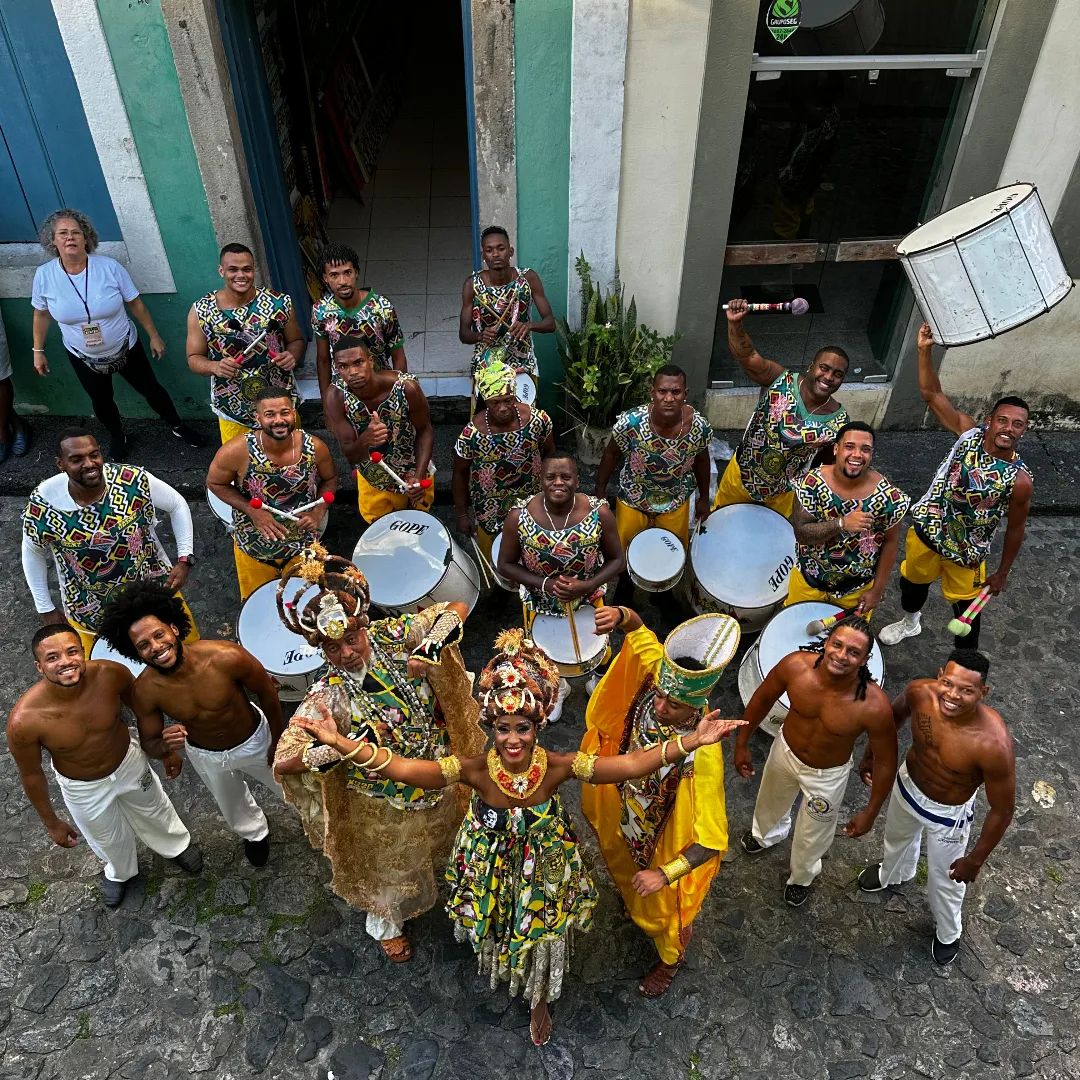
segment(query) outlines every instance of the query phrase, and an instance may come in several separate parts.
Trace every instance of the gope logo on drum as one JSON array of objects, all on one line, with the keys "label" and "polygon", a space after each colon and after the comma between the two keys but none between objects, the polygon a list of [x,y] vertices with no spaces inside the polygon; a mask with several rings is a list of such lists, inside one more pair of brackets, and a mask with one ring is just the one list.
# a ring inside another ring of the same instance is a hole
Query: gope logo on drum
[{"label": "gope logo on drum", "polygon": [[419,535],[424,533],[429,529],[427,525],[416,522],[404,521],[395,521],[389,525],[389,531],[396,531]]},{"label": "gope logo on drum", "polygon": [[774,571],[769,579],[769,583],[774,593],[779,591],[780,587],[784,583],[795,564],[794,556],[789,555],[784,560]]}]

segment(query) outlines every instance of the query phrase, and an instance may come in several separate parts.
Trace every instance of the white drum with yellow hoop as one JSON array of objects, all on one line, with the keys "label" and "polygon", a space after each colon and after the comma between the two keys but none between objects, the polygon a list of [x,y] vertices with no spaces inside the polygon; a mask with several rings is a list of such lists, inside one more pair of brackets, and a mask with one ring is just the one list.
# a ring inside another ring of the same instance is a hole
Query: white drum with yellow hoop
[{"label": "white drum with yellow hoop", "polygon": [[679,538],[668,530],[656,526],[642,531],[631,540],[626,553],[626,563],[629,576],[637,587],[648,593],[663,593],[673,588],[682,577],[686,559],[686,552]]},{"label": "white drum with yellow hoop", "polygon": [[561,675],[568,678],[589,675],[602,664],[607,653],[608,635],[597,635],[595,624],[595,610],[591,605],[583,604],[572,612],[573,628],[570,617],[540,614],[535,617],[530,634],[533,641],[556,665]]},{"label": "white drum with yellow hoop", "polygon": [[491,563],[493,572],[498,585],[503,589],[509,592],[515,593],[519,593],[519,587],[516,583],[498,573],[499,558],[501,551],[502,532],[499,532],[493,539],[491,551]]}]

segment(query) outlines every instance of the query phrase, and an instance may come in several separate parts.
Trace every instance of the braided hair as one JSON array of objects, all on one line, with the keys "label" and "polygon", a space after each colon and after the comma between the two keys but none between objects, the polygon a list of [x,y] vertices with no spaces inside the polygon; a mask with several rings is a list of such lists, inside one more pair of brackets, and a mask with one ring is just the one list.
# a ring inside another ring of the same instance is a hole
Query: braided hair
[{"label": "braided hair", "polygon": [[[850,616],[833,625],[825,636],[819,641],[800,646],[800,651],[819,654],[813,667],[818,668],[822,663],[825,644],[837,630],[843,627],[853,629],[866,636],[872,649],[875,639],[870,623],[861,616]],[[854,697],[856,701],[865,700],[868,685],[874,679],[865,661],[858,670],[858,675]]]}]

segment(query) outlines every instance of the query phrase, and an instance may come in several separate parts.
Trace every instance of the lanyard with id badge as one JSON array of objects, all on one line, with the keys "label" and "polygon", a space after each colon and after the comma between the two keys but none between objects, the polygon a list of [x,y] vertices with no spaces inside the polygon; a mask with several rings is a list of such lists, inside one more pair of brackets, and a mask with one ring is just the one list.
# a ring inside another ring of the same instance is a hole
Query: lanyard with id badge
[{"label": "lanyard with id badge", "polygon": [[90,261],[88,255],[84,273],[85,295],[80,292],[72,276],[64,269],[65,274],[74,290],[82,303],[86,312],[86,321],[80,328],[82,332],[84,346],[91,348],[100,347],[104,344],[100,324],[92,318],[88,304],[89,294],[89,273]]}]

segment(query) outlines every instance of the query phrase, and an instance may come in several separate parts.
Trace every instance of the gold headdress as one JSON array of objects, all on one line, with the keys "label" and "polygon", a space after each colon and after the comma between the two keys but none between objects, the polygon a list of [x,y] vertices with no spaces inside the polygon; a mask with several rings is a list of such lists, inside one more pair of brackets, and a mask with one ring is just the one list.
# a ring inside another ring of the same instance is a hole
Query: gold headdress
[{"label": "gold headdress", "polygon": [[520,629],[505,630],[494,640],[497,652],[480,673],[477,684],[481,712],[480,723],[490,726],[500,716],[521,715],[542,727],[546,724],[546,717],[557,697],[560,676],[555,665]]},{"label": "gold headdress", "polygon": [[[313,540],[298,559],[286,567],[279,582],[276,599],[279,616],[286,627],[303,638],[314,647],[320,647],[324,642],[338,640],[350,631],[368,625],[369,587],[365,576],[355,565],[342,557],[330,554],[319,542]],[[284,595],[287,585],[293,578],[300,578],[305,584],[286,602]],[[320,591],[312,597],[304,599],[313,588]]]}]

